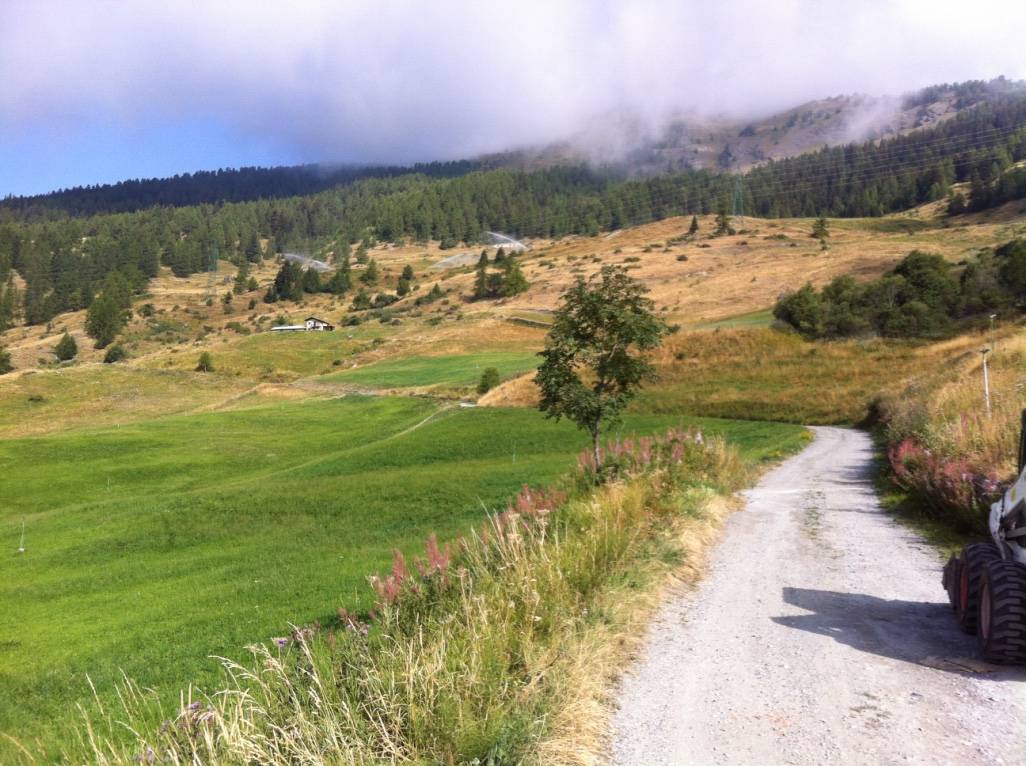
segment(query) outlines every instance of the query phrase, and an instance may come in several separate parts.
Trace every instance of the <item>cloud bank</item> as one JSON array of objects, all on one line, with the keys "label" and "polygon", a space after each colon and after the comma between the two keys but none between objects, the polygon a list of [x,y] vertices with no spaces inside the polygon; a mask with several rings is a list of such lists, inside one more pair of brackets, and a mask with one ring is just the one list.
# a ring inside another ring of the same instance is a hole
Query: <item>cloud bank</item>
[{"label": "cloud bank", "polygon": [[100,119],[115,129],[166,122],[209,120],[244,141],[258,140],[279,148],[283,155],[313,161],[399,162],[462,157],[557,140],[621,114],[653,125],[681,111],[749,116],[837,93],[893,94],[936,82],[997,76],[1026,77],[1026,9],[1021,0],[980,0],[970,5],[943,0],[725,0],[702,2],[643,0],[492,3],[454,0],[311,2],[148,2],[6,0],[0,7],[0,122],[8,131],[65,130]]}]

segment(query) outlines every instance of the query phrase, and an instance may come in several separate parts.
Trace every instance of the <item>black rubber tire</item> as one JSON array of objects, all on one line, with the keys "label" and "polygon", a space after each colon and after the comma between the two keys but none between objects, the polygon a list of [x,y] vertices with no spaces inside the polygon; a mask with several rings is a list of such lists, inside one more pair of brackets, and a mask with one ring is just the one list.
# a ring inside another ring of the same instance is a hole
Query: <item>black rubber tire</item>
[{"label": "black rubber tire", "polygon": [[980,582],[986,565],[993,561],[1000,560],[1000,553],[993,543],[979,543],[966,546],[962,552],[959,568],[959,590],[956,602],[956,614],[960,627],[967,633],[972,634],[976,632],[979,608]]},{"label": "black rubber tire", "polygon": [[945,566],[943,570],[942,584],[948,596],[949,602],[953,610],[957,613],[957,602],[959,590],[960,568],[960,561],[959,557],[952,554]]},{"label": "black rubber tire", "polygon": [[981,651],[987,661],[1003,664],[1026,664],[1026,566],[1012,561],[999,560],[990,562],[985,566],[981,580],[980,611],[978,619],[978,639]]}]

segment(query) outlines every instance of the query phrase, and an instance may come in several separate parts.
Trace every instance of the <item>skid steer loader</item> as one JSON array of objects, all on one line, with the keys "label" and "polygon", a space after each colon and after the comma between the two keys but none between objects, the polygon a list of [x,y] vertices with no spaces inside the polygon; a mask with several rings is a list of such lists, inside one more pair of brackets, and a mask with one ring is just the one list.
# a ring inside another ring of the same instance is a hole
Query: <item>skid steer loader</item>
[{"label": "skid steer loader", "polygon": [[957,556],[952,556],[944,568],[943,583],[960,625],[968,633],[976,633],[983,657],[988,661],[1005,664],[1026,664],[1026,410],[1023,410],[1020,436],[1017,478],[1000,499],[992,505],[989,517],[990,542],[970,544]]}]

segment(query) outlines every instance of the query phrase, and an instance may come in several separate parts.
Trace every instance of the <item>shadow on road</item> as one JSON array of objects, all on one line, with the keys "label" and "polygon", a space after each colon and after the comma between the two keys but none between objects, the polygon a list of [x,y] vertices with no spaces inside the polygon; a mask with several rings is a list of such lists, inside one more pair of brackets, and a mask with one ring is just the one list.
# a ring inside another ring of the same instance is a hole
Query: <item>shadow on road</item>
[{"label": "shadow on road", "polygon": [[828,636],[859,651],[957,673],[971,672],[974,668],[983,672],[973,673],[974,677],[991,680],[1026,680],[1026,668],[989,666],[979,661],[975,637],[964,634],[959,628],[948,604],[883,599],[864,594],[787,587],[783,589],[783,602],[806,610],[811,614],[773,617],[772,621],[782,626]]}]

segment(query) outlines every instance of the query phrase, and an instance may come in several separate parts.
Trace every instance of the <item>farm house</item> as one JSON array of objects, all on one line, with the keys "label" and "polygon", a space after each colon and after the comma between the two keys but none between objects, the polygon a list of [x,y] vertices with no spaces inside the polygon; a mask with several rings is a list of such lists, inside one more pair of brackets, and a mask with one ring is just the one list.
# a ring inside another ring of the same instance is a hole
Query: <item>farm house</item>
[{"label": "farm house", "polygon": [[270,329],[273,331],[281,332],[316,331],[334,331],[334,325],[322,319],[312,316],[305,319],[304,324],[275,326]]}]

